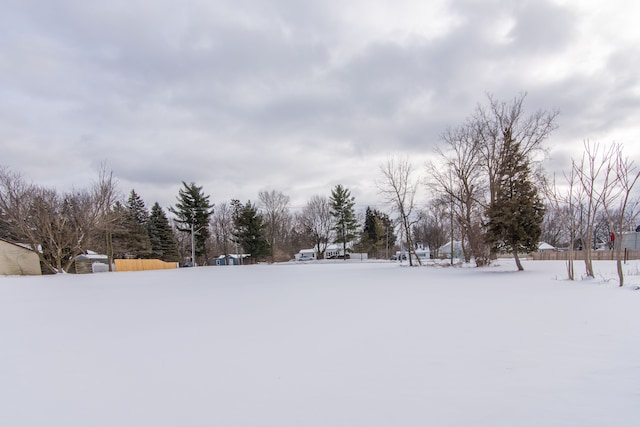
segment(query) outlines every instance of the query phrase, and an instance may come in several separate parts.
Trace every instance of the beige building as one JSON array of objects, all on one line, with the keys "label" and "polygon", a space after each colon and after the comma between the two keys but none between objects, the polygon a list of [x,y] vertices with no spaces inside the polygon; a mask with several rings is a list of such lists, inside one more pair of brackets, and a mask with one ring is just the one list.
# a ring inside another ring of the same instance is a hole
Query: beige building
[{"label": "beige building", "polygon": [[0,275],[42,275],[39,257],[36,253],[29,249],[20,245],[16,244],[0,239]]}]

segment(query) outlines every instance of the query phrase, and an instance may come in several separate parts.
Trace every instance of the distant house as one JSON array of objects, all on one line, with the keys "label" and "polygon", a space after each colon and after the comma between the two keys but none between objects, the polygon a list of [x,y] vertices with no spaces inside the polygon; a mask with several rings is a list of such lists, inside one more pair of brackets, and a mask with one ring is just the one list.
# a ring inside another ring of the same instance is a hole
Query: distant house
[{"label": "distant house", "polygon": [[[416,256],[422,261],[428,260],[431,258],[431,254],[429,248],[419,244],[415,251],[411,251],[412,260],[417,261]],[[401,251],[397,251],[394,258],[397,260],[407,260],[408,255],[406,249]]]},{"label": "distant house", "polygon": [[[438,254],[440,258],[451,258],[451,242],[448,242],[440,247],[438,250]],[[453,258],[462,258],[462,241],[453,241]]]},{"label": "distant house", "polygon": [[[343,258],[345,254],[344,253],[344,249],[342,244],[331,244],[327,246],[325,253],[325,259]],[[350,252],[350,248],[351,247],[347,246],[347,252]]]},{"label": "distant house", "polygon": [[538,246],[538,252],[542,253],[547,252],[552,252],[556,251],[556,248],[553,246],[545,242],[540,242]]},{"label": "distant house", "polygon": [[[344,259],[345,257],[343,245],[331,244],[325,249],[324,259],[330,260],[333,259]],[[296,261],[311,261],[317,259],[317,254],[315,249],[302,249],[294,255]],[[351,252],[350,247],[347,245],[347,251],[346,258],[354,260],[368,260],[368,253],[359,253]]]},{"label": "distant house", "polygon": [[42,271],[38,254],[25,246],[0,239],[0,275],[41,275]]},{"label": "distant house", "polygon": [[[232,265],[236,265],[249,264],[250,254],[231,254],[227,255],[221,255],[214,259],[214,266]],[[228,265],[227,262],[227,257],[228,259]]]},{"label": "distant house", "polygon": [[315,249],[301,249],[299,252],[294,255],[296,261],[309,261],[316,260],[316,253]]}]

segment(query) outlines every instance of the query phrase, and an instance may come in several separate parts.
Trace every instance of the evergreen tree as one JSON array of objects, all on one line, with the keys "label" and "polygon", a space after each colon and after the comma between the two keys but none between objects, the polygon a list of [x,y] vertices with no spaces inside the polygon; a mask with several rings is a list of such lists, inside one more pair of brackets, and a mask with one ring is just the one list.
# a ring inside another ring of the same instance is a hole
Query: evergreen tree
[{"label": "evergreen tree", "polygon": [[130,209],[119,202],[116,202],[112,210],[112,216],[115,220],[113,225],[112,240],[114,258],[148,258],[151,253],[151,245],[147,231],[145,227],[137,222]]},{"label": "evergreen tree", "polygon": [[355,199],[351,194],[349,190],[339,184],[331,191],[330,204],[330,212],[335,221],[334,226],[335,238],[334,243],[340,243],[343,247],[343,251],[346,260],[348,244],[356,238],[357,222],[354,209]]},{"label": "evergreen tree", "polygon": [[499,176],[498,187],[495,200],[489,207],[487,211],[488,223],[485,238],[486,242],[491,245],[494,251],[509,251],[513,253],[518,270],[523,270],[518,254],[522,252],[528,253],[537,250],[541,233],[541,227],[544,217],[545,209],[537,190],[532,180],[529,163],[525,155],[520,149],[520,145],[508,135],[501,153],[501,165]]},{"label": "evergreen tree", "polygon": [[204,194],[201,186],[198,186],[194,183],[187,184],[183,181],[183,187],[179,191],[175,208],[171,208],[168,210],[176,216],[177,229],[183,232],[189,233],[194,241],[196,259],[201,264],[205,264],[208,258],[206,243],[210,236],[209,225],[209,220],[213,212],[213,205],[209,201],[209,196]]},{"label": "evergreen tree", "polygon": [[232,201],[234,227],[233,238],[234,242],[240,245],[245,253],[250,254],[252,261],[256,262],[264,258],[270,253],[268,241],[265,237],[265,226],[263,216],[259,213],[257,208],[249,201],[243,205],[237,200]]},{"label": "evergreen tree", "polygon": [[139,195],[133,189],[130,194],[129,198],[127,202],[127,207],[129,210],[132,217],[141,225],[146,226],[149,219],[149,213],[146,207],[145,203]]},{"label": "evergreen tree", "polygon": [[148,258],[151,254],[151,244],[147,228],[147,224],[149,217],[149,213],[143,200],[134,190],[132,190],[126,204],[129,217],[125,219],[128,224],[129,233],[131,233],[132,244],[130,248],[134,251],[130,256],[137,258]]},{"label": "evergreen tree", "polygon": [[396,241],[396,237],[393,230],[392,222],[388,215],[375,209],[367,207],[365,215],[365,220],[359,246],[361,250],[365,251],[372,257],[380,257],[382,252],[383,256],[388,256],[388,249],[393,248]]},{"label": "evergreen tree", "polygon": [[152,207],[150,216],[147,225],[151,246],[151,258],[159,259],[168,262],[180,262],[180,255],[174,233],[166,215],[157,201]]}]

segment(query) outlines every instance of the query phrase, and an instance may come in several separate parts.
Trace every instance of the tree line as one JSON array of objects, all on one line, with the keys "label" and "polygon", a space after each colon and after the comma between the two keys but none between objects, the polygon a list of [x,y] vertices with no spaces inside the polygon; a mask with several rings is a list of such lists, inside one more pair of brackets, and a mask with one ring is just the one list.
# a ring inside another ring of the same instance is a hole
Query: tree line
[{"label": "tree line", "polygon": [[131,190],[126,199],[120,195],[113,173],[101,165],[97,180],[87,188],[65,193],[28,182],[23,176],[4,167],[0,167],[0,238],[27,245],[38,254],[45,272],[53,273],[68,271],[76,256],[92,251],[106,254],[110,261],[121,258],[150,258],[190,265],[207,265],[213,263],[213,257],[224,256],[228,264],[230,255],[249,255],[248,262],[289,260],[302,248],[315,248],[318,259],[322,259],[330,243],[341,244],[345,253],[351,250],[365,251],[375,257],[388,256],[396,242],[393,224],[388,215],[368,207],[361,227],[354,211],[355,200],[348,189],[338,184],[329,197],[313,196],[301,212],[292,215],[289,204],[289,197],[276,190],[260,191],[257,204],[250,201],[243,203],[236,199],[216,205],[210,202],[210,198],[198,184],[183,182],[174,205],[165,210],[156,202],[148,209],[143,199],[135,190]]},{"label": "tree line", "polygon": [[[102,251],[112,258],[155,258],[198,265],[211,264],[213,257],[247,253],[252,261],[288,261],[301,248],[314,248],[317,258],[322,259],[330,243],[341,245],[344,254],[349,251],[364,252],[375,258],[387,258],[400,247],[414,252],[408,263],[421,262],[415,251],[419,244],[428,246],[433,256],[438,257],[438,248],[447,243],[461,242],[463,260],[484,267],[500,253],[510,253],[521,271],[520,254],[536,251],[541,239],[571,252],[580,249],[586,250],[585,265],[586,275],[594,277],[590,252],[605,243],[621,255],[621,240],[610,237],[635,228],[639,203],[632,191],[639,175],[634,162],[624,156],[622,144],[606,146],[586,141],[580,158],[572,159],[571,168],[560,177],[547,177],[542,164],[548,156],[544,143],[557,127],[558,110],[539,110],[528,114],[524,110],[525,93],[502,102],[489,95],[462,124],[445,130],[431,160],[424,166],[422,175],[410,159],[391,156],[380,166],[376,185],[387,212],[367,206],[365,212],[355,212],[355,199],[348,188],[338,184],[329,195],[312,195],[301,210],[292,214],[289,197],[278,190],[260,191],[256,202],[235,200],[214,204],[200,185],[183,182],[174,206],[168,207],[171,218],[156,201],[149,212],[141,197],[133,189],[123,201],[112,173],[101,167],[96,182],[87,189],[63,193],[27,182],[18,174],[0,167],[0,237],[27,244],[39,253],[43,264],[51,271],[66,271],[74,257],[90,249]],[[430,201],[425,205],[416,201],[423,190]],[[568,265],[569,278],[575,278],[572,261]],[[620,284],[624,280],[619,266]]]},{"label": "tree line", "polygon": [[579,157],[572,159],[570,169],[557,176],[548,177],[542,165],[549,155],[543,143],[557,127],[558,110],[540,110],[527,114],[524,108],[525,93],[507,101],[500,101],[489,95],[487,104],[478,106],[462,125],[448,129],[442,134],[442,144],[436,150],[436,159],[427,165],[426,185],[431,195],[431,217],[449,218],[451,239],[461,240],[464,261],[473,261],[479,266],[485,265],[502,252],[512,253],[519,270],[523,269],[518,255],[535,251],[541,239],[569,251],[568,276],[572,281],[575,277],[573,261],[575,250],[584,250],[585,275],[593,278],[592,251],[604,245],[615,250],[621,287],[624,280],[622,272],[622,233],[635,230],[639,209],[639,198],[632,192],[640,174],[634,162],[624,155],[622,143],[604,145],[585,140]]}]

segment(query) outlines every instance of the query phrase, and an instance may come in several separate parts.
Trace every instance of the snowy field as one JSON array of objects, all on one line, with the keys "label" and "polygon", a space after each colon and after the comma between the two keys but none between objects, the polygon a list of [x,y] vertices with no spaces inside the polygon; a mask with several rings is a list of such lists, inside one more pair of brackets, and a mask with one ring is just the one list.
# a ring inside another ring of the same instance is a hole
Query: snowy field
[{"label": "snowy field", "polygon": [[[390,263],[283,264],[236,267],[204,267],[167,271],[44,277],[0,277],[0,427],[162,427],[166,426],[279,427],[423,427],[427,426],[640,427],[640,289],[640,266],[635,260],[625,266],[628,286],[617,288],[613,262],[595,263],[597,279],[568,282],[563,262],[524,262],[526,271],[517,273],[512,260],[502,260],[499,266],[487,268],[409,268]],[[576,272],[585,271],[582,263],[576,263]]]}]

